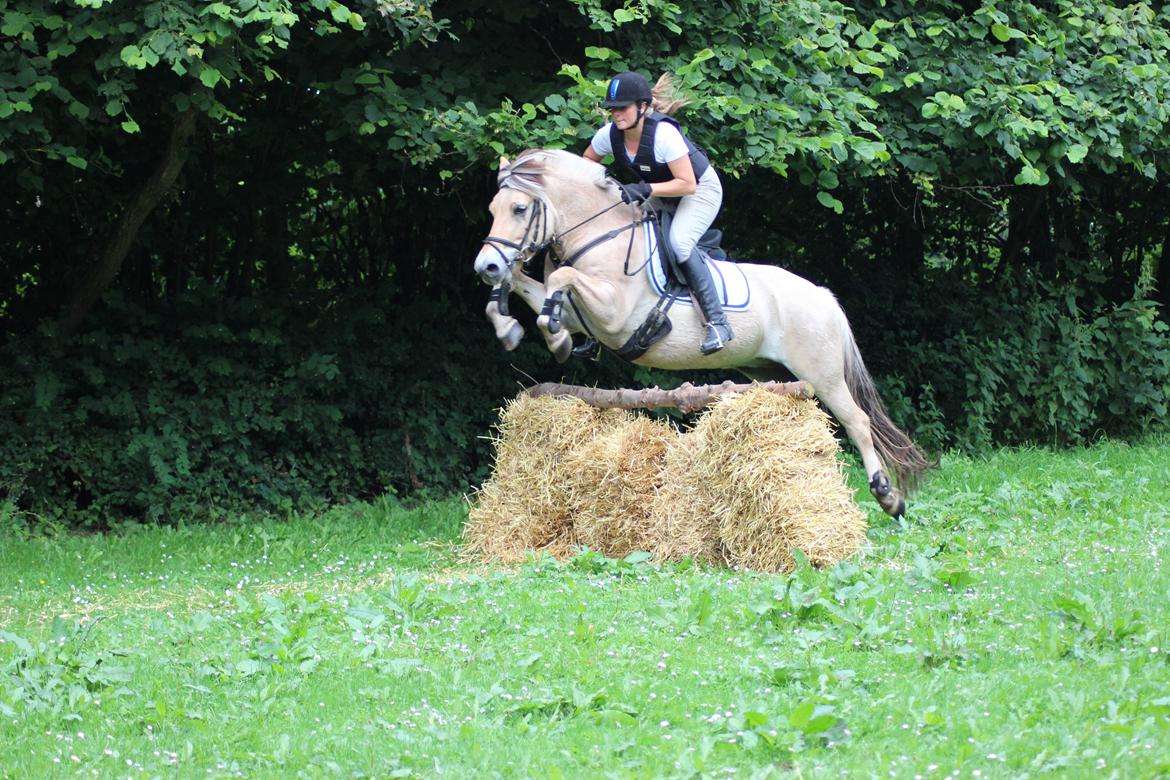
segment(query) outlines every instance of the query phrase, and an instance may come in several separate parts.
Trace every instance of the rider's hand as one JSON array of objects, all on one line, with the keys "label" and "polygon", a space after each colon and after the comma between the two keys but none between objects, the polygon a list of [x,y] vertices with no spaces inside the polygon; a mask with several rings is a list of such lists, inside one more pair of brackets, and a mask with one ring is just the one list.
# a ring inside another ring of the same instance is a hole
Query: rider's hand
[{"label": "rider's hand", "polygon": [[644,182],[637,182],[629,184],[624,184],[620,185],[621,191],[622,202],[634,204],[641,203],[650,198],[652,193],[651,184]]}]

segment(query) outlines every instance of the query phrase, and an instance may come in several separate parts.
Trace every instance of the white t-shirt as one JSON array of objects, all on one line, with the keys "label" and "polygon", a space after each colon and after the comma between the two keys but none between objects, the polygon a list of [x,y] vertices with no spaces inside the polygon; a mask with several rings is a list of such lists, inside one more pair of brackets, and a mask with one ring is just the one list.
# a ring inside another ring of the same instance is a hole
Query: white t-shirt
[{"label": "white t-shirt", "polygon": [[[685,141],[680,131],[673,125],[668,122],[660,121],[657,126],[654,141],[654,156],[658,163],[667,164],[688,154],[688,149]],[[602,158],[610,154],[615,154],[610,142],[610,129],[613,122],[608,122],[598,130],[591,141],[591,145],[594,151]],[[620,152],[626,154],[626,159],[632,161],[633,157],[624,149]]]}]

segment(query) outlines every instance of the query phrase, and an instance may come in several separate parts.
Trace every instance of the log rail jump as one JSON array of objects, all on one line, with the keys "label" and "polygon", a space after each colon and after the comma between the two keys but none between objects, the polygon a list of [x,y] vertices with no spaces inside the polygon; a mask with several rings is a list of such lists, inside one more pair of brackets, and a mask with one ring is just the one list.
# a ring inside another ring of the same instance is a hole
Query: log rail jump
[{"label": "log rail jump", "polygon": [[776,382],[735,384],[729,380],[717,385],[696,385],[686,382],[676,389],[664,390],[657,387],[642,389],[606,389],[554,383],[542,383],[526,389],[523,393],[531,397],[552,396],[572,396],[598,408],[643,409],[676,408],[685,413],[696,412],[706,407],[717,397],[728,394],[743,393],[755,387],[763,388],[778,395],[791,395],[809,399],[815,396],[814,388],[808,382]]}]

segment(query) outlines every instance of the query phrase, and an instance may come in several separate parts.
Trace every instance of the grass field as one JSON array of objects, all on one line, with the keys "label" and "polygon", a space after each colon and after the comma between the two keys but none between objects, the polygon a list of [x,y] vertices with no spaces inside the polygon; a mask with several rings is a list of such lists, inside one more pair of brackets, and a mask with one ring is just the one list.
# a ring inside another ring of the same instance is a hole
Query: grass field
[{"label": "grass field", "polygon": [[1076,452],[1006,451],[985,459],[945,458],[901,524],[884,519],[864,496],[872,527],[864,553],[828,571],[802,570],[788,577],[611,560],[587,552],[565,565],[538,559],[516,569],[469,565],[458,560],[456,542],[466,512],[457,500],[405,511],[391,503],[355,506],[281,523],[138,529],[105,536],[30,536],[17,519],[0,512],[0,776],[355,777],[1170,777],[1170,473],[1170,440],[1132,446],[1106,443]]}]

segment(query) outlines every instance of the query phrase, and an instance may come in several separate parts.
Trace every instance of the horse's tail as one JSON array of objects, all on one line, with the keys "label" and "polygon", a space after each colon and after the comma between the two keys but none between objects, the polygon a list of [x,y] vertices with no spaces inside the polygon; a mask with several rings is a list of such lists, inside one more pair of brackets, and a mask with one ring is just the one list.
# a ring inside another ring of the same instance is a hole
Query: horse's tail
[{"label": "horse's tail", "polygon": [[865,365],[850,328],[845,322],[844,371],[846,383],[855,401],[870,418],[872,439],[878,455],[893,473],[894,480],[905,493],[912,493],[918,486],[924,473],[935,465],[891,419],[879,395],[872,378]]}]

